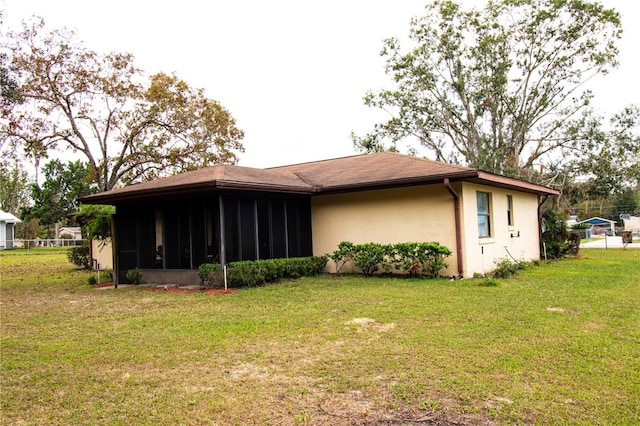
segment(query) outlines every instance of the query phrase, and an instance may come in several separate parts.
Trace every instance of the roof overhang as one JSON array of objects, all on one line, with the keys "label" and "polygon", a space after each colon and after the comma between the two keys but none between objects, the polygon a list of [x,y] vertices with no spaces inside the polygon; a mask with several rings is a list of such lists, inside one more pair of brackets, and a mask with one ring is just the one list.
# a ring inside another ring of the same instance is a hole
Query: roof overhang
[{"label": "roof overhang", "polygon": [[220,165],[129,186],[80,198],[83,203],[112,205],[145,201],[155,201],[234,192],[277,194],[296,196],[310,196],[443,183],[447,179],[451,182],[468,182],[541,195],[557,195],[561,192],[547,187],[470,168],[390,153],[377,153],[268,169],[259,169],[227,165]]}]

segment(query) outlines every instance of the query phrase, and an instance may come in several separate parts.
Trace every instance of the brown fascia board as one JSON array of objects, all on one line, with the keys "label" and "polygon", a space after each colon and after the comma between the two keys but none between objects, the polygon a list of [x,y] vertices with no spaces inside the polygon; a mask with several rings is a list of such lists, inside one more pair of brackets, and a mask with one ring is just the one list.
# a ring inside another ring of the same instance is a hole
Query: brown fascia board
[{"label": "brown fascia board", "polygon": [[561,192],[547,187],[516,179],[502,176],[474,169],[457,171],[453,172],[412,177],[371,182],[361,182],[352,184],[318,187],[314,190],[314,195],[351,192],[379,189],[387,189],[396,187],[413,186],[427,184],[442,183],[446,177],[452,182],[466,181],[481,184],[508,189],[512,189],[524,192],[539,194],[557,195]]},{"label": "brown fascia board", "polygon": [[525,192],[538,194],[559,195],[560,191],[541,185],[531,183],[526,181],[499,175],[479,170],[477,173],[477,178],[475,182],[508,189],[514,189]]},{"label": "brown fascia board", "polygon": [[176,197],[174,196],[182,197],[192,195],[200,195],[209,193],[213,191],[235,190],[260,192],[279,193],[285,193],[295,195],[309,195],[312,191],[310,187],[301,187],[295,186],[251,183],[223,180],[217,180],[215,181],[202,183],[181,185],[166,187],[127,191],[111,193],[99,193],[79,198],[79,202],[90,204],[106,204],[110,205],[123,202],[147,200],[158,200],[168,196]]},{"label": "brown fascia board", "polygon": [[465,180],[477,177],[477,170],[463,170],[463,171],[429,175],[377,181],[361,182],[350,184],[317,187],[314,191],[314,195],[318,195],[338,193],[357,192],[371,190],[396,188],[397,187],[418,186],[418,185],[439,183],[443,182],[446,177],[452,180]]}]

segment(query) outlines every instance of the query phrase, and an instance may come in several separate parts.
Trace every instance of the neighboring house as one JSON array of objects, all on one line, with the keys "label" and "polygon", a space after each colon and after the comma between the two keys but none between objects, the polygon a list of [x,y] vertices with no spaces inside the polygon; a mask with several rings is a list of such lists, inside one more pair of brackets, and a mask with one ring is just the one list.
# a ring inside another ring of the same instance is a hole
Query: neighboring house
[{"label": "neighboring house", "polygon": [[127,270],[137,267],[143,270],[143,280],[147,282],[197,282],[195,270],[202,263],[318,255],[334,252],[341,241],[386,243],[435,241],[453,250],[443,275],[468,277],[493,270],[495,261],[511,256],[519,260],[540,259],[540,209],[546,198],[560,193],[546,187],[474,169],[392,153],[384,152],[264,169],[259,169],[222,164],[85,197],[80,201],[88,203],[116,205],[116,213],[113,218],[114,270],[121,283]]},{"label": "neighboring house", "polygon": [[59,238],[65,234],[70,235],[72,240],[82,240],[81,227],[60,227],[57,232],[58,232],[58,236],[55,238]]},{"label": "neighboring house", "polygon": [[624,224],[624,230],[626,231],[630,231],[640,236],[640,216],[622,215],[621,216],[622,220],[623,218]]},{"label": "neighboring house", "polygon": [[17,217],[7,212],[0,210],[0,250],[10,249],[14,248],[15,230],[15,225],[22,222]]}]

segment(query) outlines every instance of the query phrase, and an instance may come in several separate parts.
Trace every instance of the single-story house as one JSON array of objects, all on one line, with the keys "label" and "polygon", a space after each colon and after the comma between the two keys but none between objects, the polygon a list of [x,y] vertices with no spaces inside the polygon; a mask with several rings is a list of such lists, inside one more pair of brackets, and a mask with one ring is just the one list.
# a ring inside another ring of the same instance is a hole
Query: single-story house
[{"label": "single-story house", "polygon": [[57,230],[57,234],[56,238],[58,239],[65,235],[72,237],[68,239],[77,240],[82,240],[82,236],[81,227],[64,226],[66,227],[61,227]]},{"label": "single-story house", "polygon": [[[114,274],[122,282],[127,270],[137,267],[143,271],[143,282],[197,282],[196,269],[205,262],[229,263],[233,261],[318,255],[334,252],[341,241],[357,243],[438,242],[453,251],[443,275],[468,277],[493,270],[495,261],[511,256],[519,260],[540,259],[540,209],[546,198],[560,193],[550,188],[470,168],[387,152],[383,152],[263,169],[220,164],[181,174],[84,197],[82,203],[115,205],[117,213],[113,216]],[[334,264],[326,266],[331,273]]]},{"label": "single-story house", "polygon": [[22,221],[12,214],[4,211],[0,210],[0,250],[10,249],[14,248],[15,230],[15,225]]}]

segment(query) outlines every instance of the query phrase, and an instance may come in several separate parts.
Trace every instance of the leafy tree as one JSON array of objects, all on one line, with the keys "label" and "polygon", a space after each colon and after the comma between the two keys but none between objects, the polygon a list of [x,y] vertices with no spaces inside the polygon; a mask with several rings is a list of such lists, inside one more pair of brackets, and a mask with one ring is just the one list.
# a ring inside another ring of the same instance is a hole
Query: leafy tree
[{"label": "leafy tree", "polygon": [[[393,116],[386,123],[378,124],[371,133],[363,137],[352,135],[356,147],[367,152],[398,148],[400,141],[416,140],[438,160],[460,163],[494,172],[523,177],[522,169],[530,174],[527,178],[538,180],[540,176],[532,174],[533,166],[549,161],[550,153],[560,159],[565,151],[575,149],[578,143],[566,129],[571,117],[577,117],[588,108],[593,95],[582,87],[594,75],[605,73],[617,64],[615,43],[622,33],[619,13],[594,2],[578,0],[490,0],[483,9],[464,10],[459,4],[449,0],[436,0],[426,6],[425,16],[412,19],[409,36],[414,47],[405,52],[397,38],[386,39],[381,55],[386,59],[386,71],[396,84],[395,88],[365,95],[365,105],[386,109]],[[557,165],[545,168],[553,175]]]},{"label": "leafy tree", "polygon": [[611,195],[620,194],[640,184],[640,137],[637,132],[640,127],[640,109],[636,106],[630,106],[612,117],[606,129],[602,122],[602,118],[592,115],[586,117],[573,126],[572,132],[577,140],[582,141],[578,148],[587,155],[578,157],[572,162],[567,163],[569,167],[574,169],[574,174],[588,177],[587,186],[590,197],[606,198]]},{"label": "leafy tree", "polygon": [[27,207],[22,210],[22,218],[26,220],[39,217],[41,225],[52,225],[56,223],[66,223],[78,207],[77,198],[95,193],[96,185],[91,182],[87,165],[79,160],[65,164],[57,160],[52,160],[44,166],[43,171],[45,180],[41,186],[33,184],[31,188],[31,197],[34,203],[32,207]]},{"label": "leafy tree", "polygon": [[[32,240],[36,239],[39,235],[40,230],[39,219],[34,218],[32,219],[23,221],[17,224],[16,225],[15,235],[17,239]],[[27,246],[32,247],[34,243],[29,241]]]},{"label": "leafy tree", "polygon": [[107,241],[111,238],[111,217],[115,212],[115,207],[107,205],[96,205],[82,204],[75,216],[75,220],[82,226],[82,234],[87,238],[101,241],[103,243]]},{"label": "leafy tree", "polygon": [[29,178],[26,171],[16,162],[12,167],[7,164],[4,166],[0,166],[0,209],[14,214],[18,214],[20,208],[27,205],[29,201]]},{"label": "leafy tree", "polygon": [[[21,101],[18,88],[18,83],[14,77],[13,72],[14,70],[10,67],[7,53],[1,52],[0,55],[0,116],[4,117],[8,113],[9,109],[12,105]],[[0,10],[0,26],[3,22],[3,14]]]},{"label": "leafy tree", "polygon": [[54,149],[73,151],[86,159],[93,180],[99,190],[109,190],[117,186],[221,162],[237,162],[236,153],[242,151],[243,132],[237,128],[234,118],[220,103],[206,97],[202,89],[195,89],[173,75],[155,74],[143,85],[143,73],[135,67],[132,55],[125,53],[97,54],[77,41],[74,33],[63,30],[46,31],[44,21],[38,19],[24,24],[21,33],[9,33],[8,46],[12,68],[16,69],[20,95],[25,102],[13,107],[1,131],[12,143],[12,148],[23,147],[27,154],[38,160]]}]

